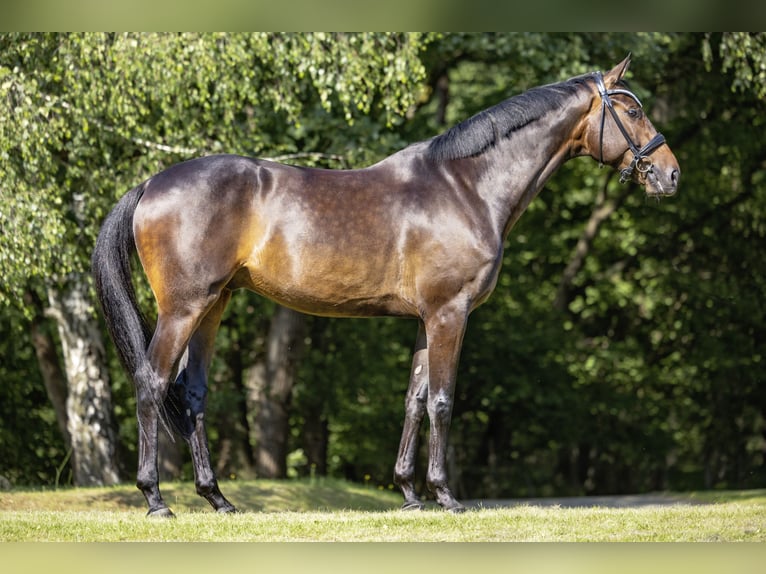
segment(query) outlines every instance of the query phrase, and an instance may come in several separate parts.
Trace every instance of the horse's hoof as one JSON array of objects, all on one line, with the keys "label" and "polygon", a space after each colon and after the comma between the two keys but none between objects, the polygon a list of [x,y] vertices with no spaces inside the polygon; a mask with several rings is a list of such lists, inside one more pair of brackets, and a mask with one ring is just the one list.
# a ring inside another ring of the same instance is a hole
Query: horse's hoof
[{"label": "horse's hoof", "polygon": [[461,514],[467,511],[466,507],[461,504],[456,504],[458,505],[445,509],[454,514]]},{"label": "horse's hoof", "polygon": [[219,514],[236,514],[240,512],[235,508],[236,507],[229,505],[231,506],[224,506],[215,510]]},{"label": "horse's hoof", "polygon": [[151,509],[148,511],[146,516],[149,518],[175,518],[174,513],[167,507],[160,507],[155,509]]},{"label": "horse's hoof", "polygon": [[419,501],[407,501],[402,505],[401,510],[408,511],[419,511],[425,509],[425,504]]}]

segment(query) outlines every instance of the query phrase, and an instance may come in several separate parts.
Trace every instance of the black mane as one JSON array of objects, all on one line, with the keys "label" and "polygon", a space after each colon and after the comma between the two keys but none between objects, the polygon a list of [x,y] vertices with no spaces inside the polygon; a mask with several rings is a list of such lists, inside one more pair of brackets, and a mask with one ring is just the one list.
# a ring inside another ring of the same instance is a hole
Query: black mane
[{"label": "black mane", "polygon": [[592,78],[592,73],[559,83],[532,88],[525,92],[510,98],[467,119],[432,139],[429,144],[428,156],[437,161],[441,161],[476,156],[495,146],[500,140],[508,137],[514,132],[536,121],[552,110],[561,109],[570,97],[585,83]]}]

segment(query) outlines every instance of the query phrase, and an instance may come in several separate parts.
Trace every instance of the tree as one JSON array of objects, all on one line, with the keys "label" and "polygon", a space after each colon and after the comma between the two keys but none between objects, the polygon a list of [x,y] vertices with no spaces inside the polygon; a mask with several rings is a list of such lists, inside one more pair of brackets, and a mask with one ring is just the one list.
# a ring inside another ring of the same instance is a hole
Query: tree
[{"label": "tree", "polygon": [[[760,133],[765,115],[760,68],[764,55],[763,34],[526,33],[522,34],[366,35],[17,35],[0,37],[0,109],[18,121],[0,123],[0,269],[4,275],[0,327],[3,354],[0,427],[1,473],[15,480],[52,482],[68,450],[57,430],[56,413],[47,405],[42,374],[28,372],[37,363],[33,338],[46,366],[56,364],[45,345],[54,341],[62,374],[65,363],[49,291],[65,294],[84,265],[100,219],[124,191],[163,166],[204,152],[231,151],[335,168],[366,165],[413,141],[424,139],[525,88],[606,67],[633,52],[629,82],[681,161],[680,194],[657,204],[585,160],[566,163],[529,208],[510,235],[496,292],[471,318],[461,361],[451,439],[457,491],[472,496],[570,494],[712,487],[763,486],[766,482],[766,397],[760,381],[764,354],[764,265],[757,246],[763,244],[765,163]],[[302,356],[289,389],[288,475],[323,472],[387,486],[391,480],[415,327],[409,321],[306,318]],[[253,455],[244,397],[245,374],[266,360],[273,306],[257,297],[237,294],[223,322],[211,371],[209,415],[212,445],[226,474],[245,474]],[[129,448],[135,441],[131,391],[107,342],[106,356],[120,440]]]},{"label": "tree", "polygon": [[[678,197],[655,206],[576,161],[549,182],[550,189],[537,198],[511,235],[504,273],[494,297],[477,314],[484,330],[497,336],[477,339],[469,331],[463,356],[486,366],[477,372],[462,371],[471,378],[458,420],[465,421],[473,453],[464,466],[485,465],[477,471],[495,488],[501,483],[519,492],[540,494],[553,491],[598,492],[752,484],[763,477],[763,398],[756,366],[762,351],[760,322],[763,312],[753,295],[761,283],[762,266],[751,258],[762,228],[764,156],[751,127],[760,125],[764,108],[755,91],[731,93],[732,77],[722,72],[720,59],[713,58],[709,74],[703,64],[704,35],[663,35],[650,38],[657,46],[643,45],[631,82],[680,159],[684,176]],[[610,202],[621,206],[605,219],[600,214]],[[608,35],[593,46],[616,44],[617,35]],[[558,292],[564,313],[549,308]],[[709,39],[715,51],[721,37]]]},{"label": "tree", "polygon": [[[101,331],[95,322],[85,283],[85,274],[74,269],[77,258],[78,241],[74,239],[83,235],[86,214],[83,195],[74,181],[83,164],[70,171],[65,166],[71,132],[66,117],[70,102],[57,99],[58,93],[50,84],[58,69],[41,70],[37,68],[42,62],[57,61],[57,40],[51,36],[11,37],[2,37],[4,60],[1,68],[3,116],[16,118],[16,122],[5,122],[2,135],[3,233],[0,266],[9,279],[2,292],[6,301],[24,292],[41,288],[50,304],[50,315],[56,319],[63,348],[68,382],[67,413],[67,435],[71,441],[74,476],[76,484],[112,484],[120,480],[107,375],[102,355]],[[29,280],[40,280],[36,286]]]},{"label": "tree", "polygon": [[253,441],[255,445],[255,469],[257,476],[268,478],[286,478],[287,472],[288,440],[290,433],[289,423],[290,405],[295,377],[295,370],[304,346],[305,316],[288,308],[277,306],[271,320],[264,359],[250,368],[246,377],[247,399],[248,409],[252,414]]},{"label": "tree", "polygon": [[[90,298],[87,260],[101,220],[117,196],[163,166],[191,155],[224,151],[351,164],[370,151],[347,149],[345,139],[333,138],[338,154],[313,153],[331,144],[316,145],[320,128],[350,126],[375,110],[387,125],[393,125],[409,106],[424,68],[417,57],[427,38],[416,34],[301,35],[295,34],[206,35],[78,34],[10,34],[0,37],[0,115],[16,118],[0,127],[3,238],[0,247],[0,269],[6,278],[0,293],[3,303],[16,302],[32,316],[35,310],[24,306],[21,296],[32,289],[49,302],[46,314],[56,319],[69,389],[68,418],[78,484],[115,482],[119,477],[103,342]],[[308,142],[313,148],[309,155],[301,151]]]}]

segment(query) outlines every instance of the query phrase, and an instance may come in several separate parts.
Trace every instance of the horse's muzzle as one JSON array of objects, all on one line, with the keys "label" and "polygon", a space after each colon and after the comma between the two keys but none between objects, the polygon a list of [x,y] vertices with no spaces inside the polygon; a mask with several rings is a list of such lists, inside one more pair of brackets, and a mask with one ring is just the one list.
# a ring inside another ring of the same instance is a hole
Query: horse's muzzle
[{"label": "horse's muzzle", "polygon": [[680,170],[676,168],[669,169],[666,175],[663,178],[662,174],[658,175],[655,165],[645,173],[645,185],[647,195],[654,197],[668,197],[674,195],[677,191],[680,174]]}]

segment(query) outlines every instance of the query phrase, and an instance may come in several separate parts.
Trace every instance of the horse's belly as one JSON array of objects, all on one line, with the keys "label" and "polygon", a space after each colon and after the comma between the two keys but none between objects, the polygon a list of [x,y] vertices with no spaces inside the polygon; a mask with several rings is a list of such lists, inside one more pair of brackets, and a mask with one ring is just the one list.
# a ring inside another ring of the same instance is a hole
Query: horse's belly
[{"label": "horse's belly", "polygon": [[278,259],[265,253],[256,254],[232,280],[231,286],[248,288],[283,305],[308,314],[339,317],[400,316],[415,314],[414,306],[409,303],[406,295],[407,289],[403,286],[394,266],[378,255],[373,254],[363,258],[349,258],[336,255],[321,257],[316,253],[304,253],[292,256],[282,253]]}]

